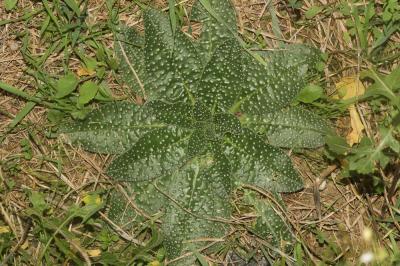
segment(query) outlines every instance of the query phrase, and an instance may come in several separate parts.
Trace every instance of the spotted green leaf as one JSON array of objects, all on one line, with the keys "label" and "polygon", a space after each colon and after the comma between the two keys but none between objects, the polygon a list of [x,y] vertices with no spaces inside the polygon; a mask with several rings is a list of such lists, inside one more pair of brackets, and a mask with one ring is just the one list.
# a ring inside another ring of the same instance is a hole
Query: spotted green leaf
[{"label": "spotted green leaf", "polygon": [[234,37],[237,31],[235,10],[232,5],[231,1],[210,0],[203,0],[201,1],[196,1],[192,9],[191,18],[193,21],[202,22],[202,30],[200,40],[197,44],[199,51],[204,62],[207,62],[220,44],[228,40],[235,43]]},{"label": "spotted green leaf", "polygon": [[[193,249],[201,248],[209,244],[207,239],[223,237],[227,230],[228,225],[227,221],[230,217],[231,207],[228,200],[232,187],[230,175],[230,166],[228,161],[223,155],[209,153],[177,161],[175,170],[153,181],[140,181],[126,182],[131,195],[135,195],[135,203],[137,207],[150,215],[164,211],[166,212],[160,217],[163,222],[162,228],[165,235],[164,245],[170,258],[174,258]],[[114,220],[128,229],[133,222],[132,218],[138,215],[133,215],[132,208],[124,196],[115,192],[112,196],[110,215]],[[194,262],[195,257],[190,257],[179,263],[183,265]]]},{"label": "spotted green leaf", "polygon": [[248,204],[253,205],[257,216],[257,218],[252,227],[252,231],[258,236],[265,239],[272,245],[278,249],[284,251],[289,251],[291,246],[294,244],[294,238],[289,226],[288,226],[286,221],[284,221],[282,211],[281,213],[281,208],[284,208],[282,201],[278,195],[274,195],[274,201],[266,199],[262,199],[258,198],[254,192],[246,191],[244,200]]},{"label": "spotted green leaf", "polygon": [[313,148],[321,146],[325,143],[325,136],[331,131],[326,121],[317,115],[307,110],[296,107],[292,107],[290,108],[285,108],[277,112],[270,113],[262,116],[250,116],[246,117],[246,122],[249,127],[258,132],[264,135],[268,143],[274,146],[289,148]]},{"label": "spotted green leaf", "polygon": [[242,94],[242,83],[243,79],[241,61],[241,53],[240,46],[234,43],[227,41],[220,45],[213,54],[210,60],[206,66],[201,77],[201,80],[196,91],[196,98],[200,99],[205,104],[208,106],[217,106],[224,110],[228,110],[238,101],[239,101]]},{"label": "spotted green leaf", "polygon": [[162,129],[153,130],[146,134],[141,138],[126,152],[113,161],[109,167],[107,173],[116,180],[125,181],[133,181],[152,180],[163,176],[175,171],[180,162],[185,156],[185,150],[190,136],[188,132],[184,130],[173,128],[160,128]]},{"label": "spotted green leaf", "polygon": [[162,125],[153,123],[154,119],[150,116],[140,107],[131,103],[122,102],[118,102],[105,105],[89,113],[84,120],[78,120],[73,123],[68,124],[62,127],[61,132],[67,135],[69,141],[80,145],[88,151],[113,154],[119,154],[123,153],[127,150],[145,133]]},{"label": "spotted green leaf", "polygon": [[243,129],[243,133],[239,135],[231,135],[225,139],[226,145],[225,154],[231,161],[233,169],[233,174],[238,184],[247,184],[257,186],[269,191],[278,192],[292,192],[297,191],[303,188],[303,184],[298,174],[293,167],[290,158],[284,152],[277,148],[267,144],[258,136],[253,132],[247,129]]},{"label": "spotted green leaf", "polygon": [[[230,0],[201,0],[193,7],[191,19],[202,23],[202,34],[196,41],[178,28],[172,28],[168,17],[163,12],[149,9],[143,11],[144,38],[128,29],[117,35],[116,48],[120,63],[120,73],[125,83],[146,98],[144,106],[125,103],[112,103],[92,112],[83,120],[69,124],[62,130],[68,139],[90,151],[119,154],[107,169],[107,174],[124,185],[126,195],[115,190],[110,192],[108,215],[115,223],[128,230],[145,218],[151,217],[162,222],[160,226],[165,236],[164,246],[168,260],[175,259],[186,253],[205,248],[211,239],[221,238],[228,233],[228,221],[231,215],[230,196],[233,189],[247,184],[276,193],[300,191],[303,184],[288,155],[276,146],[304,147],[320,145],[326,124],[316,116],[299,108],[289,108],[290,104],[304,85],[309,73],[315,73],[318,52],[301,46],[285,47],[283,51],[253,54],[243,50],[243,46],[236,32],[236,16]],[[260,222],[259,232],[275,243],[291,234],[274,211],[273,204],[259,207],[263,217]],[[174,262],[178,265],[193,265],[198,257],[196,253]],[[287,233],[281,235],[273,229]]]},{"label": "spotted green leaf", "polygon": [[130,87],[134,92],[144,97],[142,88],[145,78],[145,67],[143,47],[144,47],[144,38],[137,33],[133,28],[122,27],[119,34],[116,34],[115,41],[115,50],[116,54],[119,59],[119,72],[122,79],[124,83]]},{"label": "spotted green leaf", "polygon": [[199,54],[188,36],[184,34],[181,30],[177,30],[174,35],[169,24],[168,19],[162,12],[151,9],[144,10],[144,25],[146,30],[144,38],[138,35],[134,30],[123,28],[120,34],[117,35],[116,46],[116,53],[120,60],[120,71],[123,81],[137,93],[149,100],[156,99],[172,99],[185,98],[194,88],[203,68]]}]

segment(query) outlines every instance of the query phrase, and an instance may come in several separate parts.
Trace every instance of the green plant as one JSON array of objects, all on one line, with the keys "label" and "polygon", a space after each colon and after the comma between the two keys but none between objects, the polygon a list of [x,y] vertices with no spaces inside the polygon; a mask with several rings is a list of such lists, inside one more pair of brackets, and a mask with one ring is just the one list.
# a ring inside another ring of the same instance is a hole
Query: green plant
[{"label": "green plant", "polygon": [[[350,18],[345,21],[349,32],[345,32],[344,38],[348,43],[352,43],[352,38],[357,38],[357,45],[360,49],[364,57],[376,63],[383,62],[395,59],[398,57],[398,53],[387,53],[391,55],[387,56],[383,55],[383,52],[388,45],[392,36],[400,30],[400,16],[399,14],[400,6],[397,0],[389,0],[382,3],[371,1],[366,2],[354,0],[347,2],[343,1],[340,5],[340,11],[345,16]],[[393,44],[390,50],[394,52],[398,49],[398,44]]]},{"label": "green plant", "polygon": [[358,145],[351,147],[347,144],[344,138],[336,136],[331,136],[327,137],[328,157],[337,158],[345,162],[343,166],[342,176],[347,178],[349,177],[363,184],[362,191],[382,194],[385,187],[391,196],[395,192],[398,180],[395,173],[392,180],[385,180],[383,173],[388,171],[388,173],[397,171],[397,163],[400,152],[400,143],[398,139],[399,133],[399,126],[398,121],[400,105],[399,98],[399,92],[400,68],[396,67],[391,73],[384,75],[371,68],[360,73],[361,78],[372,82],[367,89],[363,100],[370,100],[369,103],[373,111],[373,115],[377,117],[377,133],[375,138],[368,136],[364,136]]},{"label": "green plant", "polygon": [[[320,61],[320,54],[317,50],[303,46],[289,46],[275,52],[263,53],[250,52],[237,35],[235,13],[229,1],[211,1],[201,0],[194,5],[191,19],[202,23],[202,34],[199,40],[194,40],[179,29],[175,29],[165,15],[158,11],[150,9],[144,10],[145,38],[130,29],[123,28],[122,34],[118,34],[115,43],[120,60],[121,77],[146,103],[142,105],[124,102],[117,102],[102,106],[88,115],[85,119],[67,125],[61,130],[69,141],[80,144],[88,151],[120,155],[109,165],[107,173],[115,180],[127,183],[127,195],[115,191],[111,193],[109,216],[124,228],[129,229],[138,221],[137,215],[160,220],[168,259],[174,259],[187,252],[195,254],[175,262],[189,265],[205,249],[228,233],[229,226],[238,223],[231,218],[230,196],[235,187],[252,186],[273,192],[279,203],[279,193],[301,190],[303,184],[290,159],[279,147],[301,148],[321,146],[324,142],[324,136],[329,130],[327,123],[313,113],[298,107],[291,107],[290,103],[304,86],[306,74],[314,71]],[[286,239],[290,246],[290,230],[280,214],[266,215],[277,209],[272,201],[267,206],[257,202],[256,208],[263,217],[255,227],[255,231],[264,233],[278,248],[286,248],[282,241]]]}]

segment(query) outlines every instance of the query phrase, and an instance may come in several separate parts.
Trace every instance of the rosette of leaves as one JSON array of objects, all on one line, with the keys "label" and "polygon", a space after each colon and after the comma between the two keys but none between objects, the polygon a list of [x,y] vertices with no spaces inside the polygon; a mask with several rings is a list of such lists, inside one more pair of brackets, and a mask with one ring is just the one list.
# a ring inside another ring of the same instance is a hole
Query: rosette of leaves
[{"label": "rosette of leaves", "polygon": [[[303,46],[285,47],[279,51],[263,54],[254,54],[246,49],[243,41],[237,36],[235,12],[229,1],[214,0],[197,2],[192,9],[192,19],[202,24],[202,35],[196,40],[179,29],[171,27],[168,17],[160,11],[148,9],[143,12],[145,30],[144,37],[131,29],[124,28],[115,41],[116,52],[120,60],[120,74],[125,83],[147,102],[142,105],[125,102],[117,102],[102,106],[88,115],[84,120],[74,122],[64,127],[63,131],[70,141],[79,144],[89,151],[118,155],[108,168],[107,172],[114,180],[124,182],[128,196],[113,190],[109,202],[109,216],[123,228],[129,228],[139,213],[158,217],[165,238],[163,244],[170,260],[189,252],[196,254],[227,234],[232,223],[230,200],[231,192],[240,186],[251,185],[274,193],[293,192],[302,189],[303,184],[290,159],[280,147],[302,148],[320,146],[328,129],[327,123],[311,112],[290,105],[305,83],[306,74],[312,72],[319,59],[319,54],[316,50]],[[257,220],[254,229],[277,246],[292,240],[290,230],[271,203],[262,208],[258,205],[262,218]],[[183,260],[176,260],[177,264],[192,265],[195,256],[185,256]]]}]

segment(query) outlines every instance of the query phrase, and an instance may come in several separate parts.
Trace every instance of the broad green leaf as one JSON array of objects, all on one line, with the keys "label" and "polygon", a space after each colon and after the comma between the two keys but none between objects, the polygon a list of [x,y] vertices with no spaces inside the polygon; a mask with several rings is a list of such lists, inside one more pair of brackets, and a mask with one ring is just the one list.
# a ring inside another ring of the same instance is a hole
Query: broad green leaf
[{"label": "broad green leaf", "polygon": [[298,95],[297,96],[297,100],[304,103],[311,103],[319,99],[323,96],[323,91],[322,87],[319,86],[314,84],[309,84],[309,85],[302,89]]},{"label": "broad green leaf", "polygon": [[384,80],[389,88],[391,88],[392,91],[397,92],[400,90],[400,67],[398,67],[391,72],[391,73],[384,77]]},{"label": "broad green leaf", "polygon": [[150,132],[141,137],[127,152],[115,159],[109,167],[107,173],[116,180],[125,181],[138,181],[151,180],[166,175],[171,174],[186,156],[186,151],[190,135],[190,131],[173,128],[161,128]]},{"label": "broad green leaf", "polygon": [[[230,194],[231,182],[229,174],[229,165],[226,159],[213,156],[196,157],[181,170],[164,192],[174,199],[174,202],[178,203],[179,207],[175,204],[171,204],[167,207],[162,228],[166,236],[166,240],[164,244],[170,257],[174,258],[183,253],[188,252],[193,248],[197,249],[205,246],[210,243],[204,239],[223,237],[229,224],[221,222],[230,218],[231,208],[228,200],[226,200]],[[215,221],[218,219],[222,221]]]},{"label": "broad green leaf", "polygon": [[373,141],[366,137],[362,139],[358,147],[352,150],[352,154],[347,157],[349,161],[349,170],[357,172],[361,174],[369,174],[375,171],[376,164],[380,163],[379,164],[382,168],[386,167],[390,160],[386,152],[387,149],[390,149],[398,154],[399,154],[400,150],[400,144],[393,136],[393,129],[382,128],[380,130],[380,136],[381,134],[380,142],[375,146]]},{"label": "broad green leaf", "polygon": [[196,49],[193,42],[182,31],[178,30],[175,35],[174,43],[174,47],[171,65],[171,68],[174,70],[172,78],[169,85],[168,84],[170,93],[162,97],[170,97],[175,95],[181,98],[190,98],[194,94],[199,80],[203,70],[203,64],[201,58],[201,56]]},{"label": "broad green leaf", "polygon": [[97,84],[92,81],[87,81],[81,85],[79,89],[79,93],[78,102],[79,105],[84,105],[88,103],[93,99],[94,99],[96,95],[99,90],[99,88],[98,84]]},{"label": "broad green leaf", "polygon": [[96,95],[94,99],[105,102],[110,101],[111,101],[113,97],[112,98],[112,93],[108,86],[105,84],[103,83],[99,85],[99,89],[97,94]]},{"label": "broad green leaf", "polygon": [[326,138],[326,143],[330,151],[337,155],[346,155],[346,153],[348,153],[350,149],[350,147],[346,141],[346,139],[342,137],[334,135],[328,135]]},{"label": "broad green leaf", "polygon": [[210,138],[205,131],[206,130],[199,129],[194,131],[190,138],[188,145],[188,155],[191,156],[202,154],[207,150],[209,145],[210,145]]},{"label": "broad green leaf", "polygon": [[[226,158],[221,155],[207,154],[179,162],[179,171],[175,171],[151,182],[133,182],[130,186],[131,192],[137,194],[133,200],[137,207],[150,213],[154,214],[165,209],[165,214],[160,218],[163,222],[162,228],[166,237],[164,244],[170,258],[175,258],[184,252],[188,252],[193,248],[198,248],[207,245],[207,241],[198,241],[202,239],[221,237],[225,234],[228,225],[222,221],[230,218],[230,206],[226,199],[230,194],[232,186],[230,176],[230,166]],[[111,217],[117,221],[129,222],[125,215],[135,213],[125,198],[120,195],[111,200]],[[184,262],[193,261],[194,256]]]},{"label": "broad green leaf", "polygon": [[290,72],[294,71],[293,78],[304,81],[310,74],[314,74],[315,71],[319,69],[319,64],[323,63],[325,59],[326,60],[320,50],[310,46],[301,44],[294,44],[290,45],[286,45],[278,49],[274,49],[270,51],[262,52],[257,53],[269,64],[277,64],[286,67]]},{"label": "broad green leaf", "polygon": [[166,19],[163,14],[153,10],[145,11],[145,20],[146,36],[145,40],[132,29],[124,29],[121,34],[117,35],[116,47],[117,55],[120,59],[120,65],[119,69],[124,82],[143,98],[145,95],[148,100],[161,99],[166,99],[170,101],[177,98],[187,98],[195,90],[195,86],[201,74],[202,68],[201,61],[197,52],[191,41],[184,33],[178,30],[173,37],[167,28],[163,30],[168,33],[169,38],[158,38],[163,34],[155,30],[155,23],[162,24]]},{"label": "broad green leaf", "polygon": [[155,117],[157,117],[157,120],[164,123],[181,127],[185,128],[189,128],[193,126],[194,122],[193,113],[193,106],[184,102],[168,103],[161,101],[151,101],[146,104],[146,110]]},{"label": "broad green leaf", "polygon": [[207,108],[207,106],[202,103],[203,102],[197,101],[194,106],[193,113],[193,118],[197,121],[208,121],[211,119],[212,115],[211,110]]},{"label": "broad green leaf", "polygon": [[267,144],[253,132],[247,129],[243,129],[243,133],[239,135],[232,135],[226,139],[226,144],[225,154],[231,162],[235,179],[242,184],[248,184],[257,186],[269,191],[278,192],[293,192],[302,189],[303,185],[301,180],[298,174],[293,167],[290,158],[284,152],[277,148]]},{"label": "broad green leaf", "polygon": [[75,91],[76,88],[78,84],[78,80],[76,76],[72,73],[70,73],[59,79],[55,85],[56,93],[54,97],[58,99],[62,98],[69,95],[70,94]]},{"label": "broad green leaf", "polygon": [[239,121],[234,115],[223,113],[218,113],[213,116],[213,122],[216,126],[216,130],[218,134],[223,135],[227,133],[237,134],[241,133],[241,125]]},{"label": "broad green leaf", "polygon": [[99,203],[101,204],[87,204],[83,206],[73,205],[72,205],[68,211],[68,216],[72,218],[79,217],[82,219],[82,223],[84,223],[96,213],[100,210],[105,207],[104,203]]},{"label": "broad green leaf", "polygon": [[61,128],[61,133],[64,133],[69,141],[73,143],[78,143],[85,149],[93,152],[117,154],[123,153],[131,147],[141,137],[147,132],[165,125],[154,123],[154,118],[148,116],[147,112],[141,107],[130,103],[119,102],[105,105],[87,115],[85,119],[66,125]]},{"label": "broad green leaf", "polygon": [[10,11],[15,8],[18,2],[18,0],[4,0],[4,6],[7,11]]},{"label": "broad green leaf", "polygon": [[314,17],[323,10],[323,7],[319,6],[312,6],[306,11],[305,16],[308,19],[312,19]]},{"label": "broad green leaf", "polygon": [[247,114],[256,115],[268,114],[287,106],[290,101],[291,103],[298,93],[304,86],[304,80],[299,73],[299,68],[297,65],[291,66],[282,60],[280,63],[276,57],[266,66],[263,65],[252,58],[253,57],[248,56],[242,62],[245,78],[243,82],[245,87],[246,97],[242,100],[241,107],[241,111]]},{"label": "broad green leaf", "polygon": [[43,194],[40,193],[36,191],[31,191],[33,192],[29,195],[29,199],[32,204],[34,209],[40,213],[42,214],[44,210],[49,209],[49,205],[45,202],[45,198],[44,198]]},{"label": "broad green leaf", "polygon": [[268,143],[274,146],[290,148],[313,148],[321,146],[325,143],[325,137],[330,131],[328,124],[322,118],[311,112],[297,107],[292,107],[290,108],[286,108],[280,111],[262,116],[248,116],[246,122],[250,128],[254,129],[255,131],[265,135]]},{"label": "broad green leaf", "polygon": [[[235,187],[248,184],[274,192],[293,192],[301,189],[303,185],[288,156],[278,148],[266,143],[266,139],[276,145],[301,147],[322,145],[326,123],[318,117],[299,108],[288,108],[311,75],[319,72],[321,58],[315,49],[303,46],[286,46],[278,51],[254,54],[244,50],[236,30],[236,16],[230,0],[202,0],[195,3],[191,14],[193,19],[202,23],[202,33],[199,39],[192,38],[180,29],[162,12],[150,9],[144,10],[144,39],[133,31],[125,29],[117,36],[115,45],[120,64],[120,74],[125,83],[146,100],[143,106],[125,103],[112,103],[94,111],[81,121],[76,121],[63,128],[66,137],[91,151],[120,154],[109,166],[108,173],[114,180],[121,181],[125,188],[127,196],[115,191],[110,193],[108,215],[117,224],[128,231],[149,217],[161,221],[161,228],[166,238],[163,244],[169,260],[205,247],[209,239],[223,237],[227,231],[227,219],[231,217],[230,194]],[[271,205],[259,208],[266,217],[262,217],[260,228],[264,235],[271,234],[276,244],[280,240],[284,229]],[[175,263],[181,265],[194,265],[197,255],[191,255]],[[279,230],[271,233],[262,222]]]}]

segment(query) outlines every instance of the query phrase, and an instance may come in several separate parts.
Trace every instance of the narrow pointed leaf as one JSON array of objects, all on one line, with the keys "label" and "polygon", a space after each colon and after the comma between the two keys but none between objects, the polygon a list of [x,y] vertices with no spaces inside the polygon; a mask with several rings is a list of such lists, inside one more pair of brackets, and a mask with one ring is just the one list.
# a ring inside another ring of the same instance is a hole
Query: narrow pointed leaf
[{"label": "narrow pointed leaf", "polygon": [[283,219],[279,207],[274,204],[269,200],[264,199],[264,200],[257,198],[254,193],[247,193],[245,196],[245,201],[249,204],[253,205],[255,209],[258,216],[253,226],[253,232],[266,240],[276,248],[283,251],[288,251],[294,243],[293,233],[291,231],[289,227]]},{"label": "narrow pointed leaf", "polygon": [[174,43],[173,36],[169,22],[166,16],[158,10],[149,9],[144,12],[145,38],[145,43],[144,52],[146,77],[145,82],[145,86],[148,91],[150,99],[152,99],[152,94],[159,94],[164,92],[167,88],[167,86],[172,78],[171,63],[171,59]]},{"label": "narrow pointed leaf", "polygon": [[116,35],[115,42],[115,48],[116,54],[119,59],[119,72],[125,84],[129,86],[134,92],[144,97],[142,89],[143,89],[145,77],[145,65],[143,48],[144,46],[144,38],[137,33],[134,29],[125,27],[121,29],[121,33]]},{"label": "narrow pointed leaf", "polygon": [[197,1],[192,9],[191,19],[195,21],[202,22],[202,31],[199,46],[199,50],[204,61],[206,63],[217,48],[219,44],[227,40],[231,40],[232,42],[236,42],[234,34],[235,35],[237,30],[235,9],[230,1],[210,0],[205,1]]},{"label": "narrow pointed leaf", "polygon": [[[189,94],[194,94],[196,89],[197,83],[199,80],[204,67],[201,58],[192,41],[183,32],[178,30],[175,35],[173,57],[171,65],[171,69],[173,69],[174,73],[169,85],[168,84],[171,95],[166,95],[170,97],[183,96],[187,98]],[[177,92],[180,91],[181,95]]]}]

